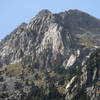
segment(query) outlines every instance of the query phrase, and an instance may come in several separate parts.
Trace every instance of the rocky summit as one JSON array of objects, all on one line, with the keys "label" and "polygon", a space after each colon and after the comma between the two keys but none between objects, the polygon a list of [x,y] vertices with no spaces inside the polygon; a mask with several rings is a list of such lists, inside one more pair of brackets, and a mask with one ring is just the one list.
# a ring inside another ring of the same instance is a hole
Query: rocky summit
[{"label": "rocky summit", "polygon": [[100,100],[100,43],[100,20],[84,12],[75,9],[75,10],[70,9],[70,10],[64,12],[58,13],[53,14],[53,13],[47,10],[43,10],[38,13],[29,23],[23,23],[17,28],[13,31],[0,42],[0,100]]}]

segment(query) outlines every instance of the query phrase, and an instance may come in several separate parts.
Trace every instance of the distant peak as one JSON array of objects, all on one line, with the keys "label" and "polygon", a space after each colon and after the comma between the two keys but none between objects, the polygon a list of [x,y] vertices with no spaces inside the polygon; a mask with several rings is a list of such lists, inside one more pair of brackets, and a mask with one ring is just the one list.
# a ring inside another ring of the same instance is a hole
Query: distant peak
[{"label": "distant peak", "polygon": [[47,16],[52,14],[49,10],[45,9],[44,9],[40,11],[37,16],[42,17],[43,16]]},{"label": "distant peak", "polygon": [[89,14],[83,11],[76,9],[70,9],[69,8],[68,13],[73,13],[80,14],[84,14],[89,15]]},{"label": "distant peak", "polygon": [[67,11],[72,12],[83,12],[81,10],[75,9],[70,9]]},{"label": "distant peak", "polygon": [[78,9],[69,9],[68,12],[84,12]]}]

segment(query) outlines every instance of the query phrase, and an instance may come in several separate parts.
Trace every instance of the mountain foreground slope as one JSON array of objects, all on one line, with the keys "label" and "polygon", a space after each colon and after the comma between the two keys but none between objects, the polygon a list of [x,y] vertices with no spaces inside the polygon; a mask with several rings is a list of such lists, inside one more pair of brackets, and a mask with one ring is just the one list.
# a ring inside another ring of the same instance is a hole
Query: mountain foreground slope
[{"label": "mountain foreground slope", "polygon": [[0,100],[99,100],[100,96],[100,39],[100,20],[84,12],[77,10],[71,10],[63,12],[56,14],[54,14],[47,10],[42,10],[33,18],[31,20],[28,24],[23,23],[17,28],[9,35],[3,39],[0,43]]}]

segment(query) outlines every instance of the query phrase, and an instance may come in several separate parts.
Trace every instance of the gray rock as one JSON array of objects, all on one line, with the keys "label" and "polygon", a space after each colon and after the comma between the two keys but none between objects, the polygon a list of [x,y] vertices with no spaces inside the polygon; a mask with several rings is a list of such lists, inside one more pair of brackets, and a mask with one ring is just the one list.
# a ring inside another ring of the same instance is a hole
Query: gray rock
[{"label": "gray rock", "polygon": [[47,10],[42,10],[28,23],[23,23],[0,42],[0,80],[1,78],[0,85],[0,99],[3,100],[74,100],[99,100],[100,96],[100,59],[100,53],[99,49],[100,45],[100,20],[84,12],[77,10],[71,10],[63,12],[56,14],[54,14]]}]

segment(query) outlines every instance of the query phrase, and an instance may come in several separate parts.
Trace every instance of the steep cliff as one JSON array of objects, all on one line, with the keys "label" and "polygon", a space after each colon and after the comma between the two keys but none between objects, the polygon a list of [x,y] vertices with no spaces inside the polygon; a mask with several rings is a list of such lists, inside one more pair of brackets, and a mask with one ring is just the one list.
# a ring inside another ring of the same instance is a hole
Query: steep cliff
[{"label": "steep cliff", "polygon": [[100,43],[100,20],[84,12],[77,10],[71,10],[63,12],[57,14],[53,14],[47,10],[42,10],[33,18],[31,20],[28,24],[23,23],[17,28],[9,35],[3,39],[0,43],[0,99],[3,100],[99,100],[100,96],[100,66],[99,62],[100,50],[99,51]]}]

